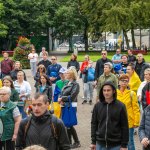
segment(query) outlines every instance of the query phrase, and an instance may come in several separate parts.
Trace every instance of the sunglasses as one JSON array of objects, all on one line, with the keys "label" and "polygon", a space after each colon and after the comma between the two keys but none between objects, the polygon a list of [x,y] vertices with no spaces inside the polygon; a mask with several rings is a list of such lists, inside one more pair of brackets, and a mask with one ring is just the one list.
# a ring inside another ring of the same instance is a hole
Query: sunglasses
[{"label": "sunglasses", "polygon": [[102,53],[102,55],[106,55],[106,53]]},{"label": "sunglasses", "polygon": [[55,59],[50,59],[53,60],[57,60]]}]

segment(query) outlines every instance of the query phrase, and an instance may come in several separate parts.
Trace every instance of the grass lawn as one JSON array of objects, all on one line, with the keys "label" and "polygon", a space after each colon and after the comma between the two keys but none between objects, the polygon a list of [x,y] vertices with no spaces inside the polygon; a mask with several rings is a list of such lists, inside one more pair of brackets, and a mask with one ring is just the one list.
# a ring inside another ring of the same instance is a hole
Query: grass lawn
[{"label": "grass lawn", "polygon": [[[83,52],[79,52],[78,55],[78,61],[81,62],[84,60],[84,55],[87,54],[89,55],[91,60],[95,62],[96,61],[100,58],[101,58],[100,52],[91,52],[87,53]],[[59,61],[63,62],[68,62],[70,59],[71,54],[67,54],[67,56],[66,56]],[[145,61],[150,63],[150,52],[146,55],[144,55]],[[112,56],[116,53],[114,52],[108,52],[108,58],[111,59],[112,59]],[[125,54],[124,52],[123,54]]]}]

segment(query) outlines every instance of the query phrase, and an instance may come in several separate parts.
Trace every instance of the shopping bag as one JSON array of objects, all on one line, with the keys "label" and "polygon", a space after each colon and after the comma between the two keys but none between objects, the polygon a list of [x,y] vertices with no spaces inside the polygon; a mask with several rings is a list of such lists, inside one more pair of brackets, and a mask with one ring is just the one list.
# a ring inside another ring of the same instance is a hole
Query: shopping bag
[{"label": "shopping bag", "polygon": [[72,103],[71,102],[70,97],[68,98],[69,102],[65,104],[65,105],[62,109],[62,119],[66,127],[71,127],[75,125],[77,125],[77,120],[76,111],[76,107],[72,107]]},{"label": "shopping bag", "polygon": [[61,114],[61,107],[59,103],[57,102],[52,102],[50,106],[50,110],[54,112],[54,115],[58,118],[60,118]]}]

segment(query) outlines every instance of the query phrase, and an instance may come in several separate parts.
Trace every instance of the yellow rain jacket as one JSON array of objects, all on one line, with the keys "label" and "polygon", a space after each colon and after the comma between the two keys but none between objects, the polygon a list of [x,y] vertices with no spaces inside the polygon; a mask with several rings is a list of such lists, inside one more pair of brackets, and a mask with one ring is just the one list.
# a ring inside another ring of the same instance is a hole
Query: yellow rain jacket
[{"label": "yellow rain jacket", "polygon": [[136,93],[130,90],[126,89],[125,90],[123,93],[118,89],[117,90],[117,99],[121,101],[121,102],[125,104],[127,110],[128,120],[129,128],[131,128],[135,126],[139,126],[140,122],[140,110],[137,98]]},{"label": "yellow rain jacket", "polygon": [[128,84],[130,88],[130,90],[135,91],[133,92],[137,93],[137,91],[141,83],[141,81],[139,77],[135,71],[134,72],[129,81],[129,84]]},{"label": "yellow rain jacket", "polygon": [[0,78],[0,89],[2,86],[2,80]]}]

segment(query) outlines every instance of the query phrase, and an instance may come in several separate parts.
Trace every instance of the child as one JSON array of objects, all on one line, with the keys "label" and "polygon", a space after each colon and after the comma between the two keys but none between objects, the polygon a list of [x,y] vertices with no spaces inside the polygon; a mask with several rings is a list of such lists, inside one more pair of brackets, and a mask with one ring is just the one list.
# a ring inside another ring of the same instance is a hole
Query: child
[{"label": "child", "polygon": [[91,61],[89,61],[88,68],[87,66],[84,70],[85,77],[84,78],[84,102],[83,100],[82,104],[87,103],[87,100],[89,100],[89,104],[91,105],[92,104],[93,94],[94,85],[95,75],[95,70],[92,66],[93,62]]}]

